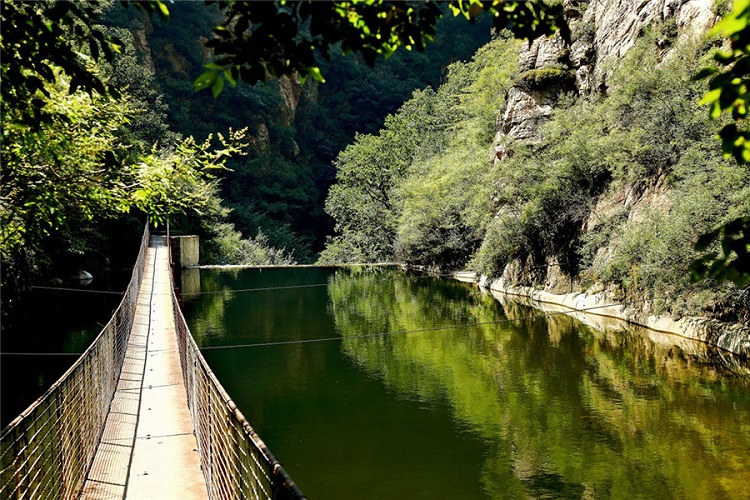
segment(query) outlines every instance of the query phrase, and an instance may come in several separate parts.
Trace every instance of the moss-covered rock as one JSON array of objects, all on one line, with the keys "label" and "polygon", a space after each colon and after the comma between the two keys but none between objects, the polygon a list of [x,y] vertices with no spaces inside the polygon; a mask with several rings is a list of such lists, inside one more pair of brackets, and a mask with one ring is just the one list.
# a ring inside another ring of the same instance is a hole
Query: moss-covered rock
[{"label": "moss-covered rock", "polygon": [[521,82],[528,88],[534,90],[556,86],[566,88],[573,87],[575,80],[575,74],[573,71],[557,68],[545,68],[541,69],[534,69],[526,71],[519,75]]}]

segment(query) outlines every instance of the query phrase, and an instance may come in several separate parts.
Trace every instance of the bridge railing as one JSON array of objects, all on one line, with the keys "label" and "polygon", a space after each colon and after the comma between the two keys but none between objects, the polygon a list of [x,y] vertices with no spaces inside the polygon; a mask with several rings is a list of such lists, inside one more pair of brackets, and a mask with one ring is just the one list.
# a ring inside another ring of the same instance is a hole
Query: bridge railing
[{"label": "bridge railing", "polygon": [[112,317],[91,345],[66,372],[39,398],[6,427],[0,435],[0,498],[49,498],[60,499],[77,498],[93,460],[119,379],[134,315],[143,272],[145,255],[149,239],[148,225],[144,231],[139,253],[130,282],[121,302]]},{"label": "bridge railing", "polygon": [[202,469],[205,477],[210,498],[215,499],[304,499],[303,495],[280,464],[255,432],[217,379],[205,360],[190,333],[176,296],[173,296],[174,316],[183,373],[193,425],[198,444]]}]

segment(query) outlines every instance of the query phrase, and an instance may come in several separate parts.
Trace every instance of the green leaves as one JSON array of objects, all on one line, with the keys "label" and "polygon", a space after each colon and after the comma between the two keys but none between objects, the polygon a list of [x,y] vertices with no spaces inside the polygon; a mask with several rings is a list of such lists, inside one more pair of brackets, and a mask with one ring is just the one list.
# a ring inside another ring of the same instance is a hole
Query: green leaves
[{"label": "green leaves", "polygon": [[214,98],[218,97],[222,91],[225,85],[225,81],[228,81],[232,87],[236,85],[239,74],[239,67],[226,64],[220,64],[216,61],[203,65],[208,70],[201,74],[193,83],[193,90],[197,92],[210,87],[212,91]]},{"label": "green leaves", "polygon": [[729,112],[736,123],[725,127],[721,130],[722,149],[725,155],[734,157],[738,163],[743,164],[750,162],[750,145],[746,140],[747,132],[742,129],[748,113],[750,78],[750,2],[746,0],[734,2],[733,11],[712,29],[712,34],[718,34],[729,38],[731,50],[717,52],[714,56],[715,61],[723,68],[711,67],[702,68],[693,78],[699,80],[710,78],[709,89],[698,103],[702,105],[709,104],[708,112],[711,119],[719,119],[722,113]]},{"label": "green leaves", "polygon": [[561,3],[552,3],[529,1],[508,2],[501,0],[486,1],[474,0],[457,0],[450,3],[450,8],[455,16],[462,15],[468,20],[472,21],[482,13],[487,12],[493,16],[493,23],[496,30],[508,29],[518,38],[533,39],[542,36],[550,36],[558,30],[565,40],[570,40],[570,32],[564,17]]},{"label": "green leaves", "polygon": [[[248,83],[253,84],[271,77],[298,75],[304,80],[309,76],[318,81],[325,82],[317,61],[320,56],[327,60],[330,48],[339,44],[343,54],[359,53],[368,65],[373,66],[379,57],[388,57],[401,47],[410,50],[424,51],[428,42],[434,40],[437,20],[443,16],[443,10],[437,2],[369,0],[322,2],[309,1],[288,2],[278,1],[272,2],[229,2],[224,21],[214,29],[215,38],[205,44],[217,54],[217,64],[239,68],[239,76]],[[448,4],[454,15],[462,15],[472,22],[485,11],[493,17],[493,25],[499,29],[510,29],[518,38],[534,38],[560,31],[564,38],[569,38],[569,32],[563,16],[562,5],[538,1],[505,1],[454,0]],[[211,87],[215,94],[221,91],[221,85],[205,73],[194,82],[194,89],[199,90]]]},{"label": "green leaves", "polygon": [[220,77],[216,77],[212,85],[212,91],[214,98],[217,98],[223,89],[225,80]]},{"label": "green leaves", "polygon": [[194,91],[199,91],[209,87],[213,86],[218,77],[218,72],[212,69],[203,73],[194,81],[193,86]]},{"label": "green leaves", "polygon": [[335,219],[338,236],[329,240],[320,262],[377,261],[399,259],[435,266],[459,266],[466,262],[473,247],[477,246],[487,217],[493,182],[489,177],[485,151],[489,134],[494,137],[495,110],[500,107],[504,89],[511,86],[511,75],[515,70],[519,43],[500,39],[481,49],[470,63],[455,63],[450,66],[447,79],[437,92],[430,88],[415,92],[397,113],[388,117],[379,135],[358,135],[354,143],[341,152],[336,161],[337,183],[330,189],[325,210]]},{"label": "green leaves", "polygon": [[720,250],[706,253],[690,265],[691,277],[694,282],[709,278],[730,281],[741,287],[750,284],[750,216],[737,218],[700,237],[695,245],[695,251],[705,252],[718,246]]},{"label": "green leaves", "polygon": [[727,156],[733,156],[741,165],[750,162],[750,147],[747,145],[750,138],[750,132],[738,129],[737,124],[728,124],[721,129],[718,136],[721,140],[721,148],[723,153]]},{"label": "green leaves", "polygon": [[[4,1],[1,13],[3,30],[0,39],[3,55],[1,92],[3,105],[3,122],[7,123],[9,117],[6,112],[12,102],[14,120],[34,131],[43,123],[54,121],[41,107],[33,104],[33,100],[39,95],[48,96],[44,83],[51,84],[61,81],[60,76],[64,74],[71,94],[80,89],[90,93],[106,94],[107,88],[98,73],[92,68],[91,61],[111,61],[121,44],[117,39],[106,36],[95,23],[101,9],[106,3],[102,0],[83,2],[26,2],[10,0]],[[84,54],[87,49],[90,57]]]},{"label": "green leaves", "polygon": [[199,214],[217,202],[217,180],[211,171],[223,168],[226,162],[231,156],[244,154],[243,150],[247,145],[241,142],[245,138],[246,129],[234,132],[231,129],[227,138],[219,133],[218,138],[224,149],[211,150],[212,136],[208,137],[202,144],[198,144],[192,137],[185,139],[171,152],[152,151],[137,167],[135,188],[130,195],[133,205],[148,215],[155,227],[165,223],[172,215],[191,212]]},{"label": "green leaves", "polygon": [[[750,0],[736,0],[733,5],[733,9],[711,32],[729,38],[731,51],[718,51],[714,58],[723,68],[705,67],[694,76],[696,80],[711,78],[708,90],[698,104],[709,104],[709,117],[717,121],[724,112],[729,112],[734,122],[724,126],[719,133],[722,151],[726,157],[732,156],[741,166],[750,163],[750,133],[745,122],[750,104],[750,25]],[[713,242],[721,243],[722,253],[707,252],[690,267],[693,280],[712,278],[731,281],[740,286],[750,283],[748,272],[748,249],[750,245],[750,232],[747,218],[739,218],[701,237],[694,248],[704,253]]]},{"label": "green leaves", "polygon": [[[121,140],[122,128],[135,113],[126,103],[115,101],[103,96],[91,97],[81,92],[69,95],[62,81],[58,86],[48,84],[43,88],[48,97],[38,100],[39,111],[49,117],[48,121],[38,124],[34,130],[18,126],[4,128],[2,153],[3,181],[0,187],[0,250],[4,258],[23,249],[34,250],[53,233],[64,231],[71,221],[89,221],[95,218],[104,219],[128,210],[129,204],[123,203],[132,170],[121,163],[128,150]],[[23,110],[5,110],[10,123],[20,123],[17,114]]]},{"label": "green leaves", "polygon": [[[712,67],[708,67],[702,69],[692,77],[692,81],[697,81],[702,80],[719,72],[718,68]],[[704,104],[703,102],[699,104]]]}]

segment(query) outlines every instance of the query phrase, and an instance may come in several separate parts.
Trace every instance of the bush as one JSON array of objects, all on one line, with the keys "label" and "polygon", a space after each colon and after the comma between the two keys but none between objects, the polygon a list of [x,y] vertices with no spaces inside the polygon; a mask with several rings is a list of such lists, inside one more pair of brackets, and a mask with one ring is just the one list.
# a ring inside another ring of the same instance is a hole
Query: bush
[{"label": "bush", "polygon": [[207,260],[213,264],[226,265],[287,265],[296,264],[292,254],[287,252],[283,249],[278,249],[270,245],[267,237],[260,230],[254,238],[244,239],[241,233],[235,230],[233,225],[229,223],[221,223],[213,227],[215,234],[204,246]]},{"label": "bush", "polygon": [[492,278],[499,277],[507,263],[520,254],[520,243],[523,239],[523,225],[516,214],[507,211],[503,214],[498,215],[492,219],[479,249],[473,256],[467,267],[471,270],[478,272]]},{"label": "bush", "polygon": [[529,89],[536,90],[552,87],[560,87],[566,89],[570,89],[574,88],[575,78],[575,73],[571,70],[556,68],[542,68],[529,70],[524,72],[519,75],[520,82]]},{"label": "bush", "polygon": [[[617,286],[627,301],[647,301],[654,312],[701,313],[732,290],[712,282],[690,283],[689,264],[698,256],[692,247],[698,236],[731,219],[750,214],[750,172],[723,158],[713,136],[721,125],[708,120],[705,111],[696,104],[704,91],[705,83],[692,81],[706,49],[700,40],[683,40],[664,57],[657,43],[671,34],[672,26],[668,25],[650,30],[622,61],[609,81],[609,97],[562,98],[551,120],[541,128],[541,143],[523,147],[514,146],[515,155],[499,164],[494,198],[497,216],[489,225],[482,244],[469,266],[488,275],[499,274],[512,258],[542,264],[555,257],[570,275]],[[628,191],[632,197],[628,205],[656,189],[662,202],[647,209],[650,197],[641,200],[636,218],[625,207],[611,212],[588,233],[584,231],[602,194]],[[563,71],[533,70],[520,76],[534,85]]]},{"label": "bush", "polygon": [[478,247],[488,215],[491,190],[491,168],[487,158],[487,145],[494,135],[494,123],[505,93],[510,86],[519,44],[516,40],[498,39],[479,50],[472,62],[451,64],[447,79],[438,91],[427,89],[417,92],[396,114],[389,117],[378,135],[360,135],[336,160],[338,183],[331,188],[325,209],[336,221],[337,236],[328,240],[326,249],[321,256],[320,263],[356,260],[362,262],[399,259],[439,267],[459,267],[466,263],[474,249]]}]

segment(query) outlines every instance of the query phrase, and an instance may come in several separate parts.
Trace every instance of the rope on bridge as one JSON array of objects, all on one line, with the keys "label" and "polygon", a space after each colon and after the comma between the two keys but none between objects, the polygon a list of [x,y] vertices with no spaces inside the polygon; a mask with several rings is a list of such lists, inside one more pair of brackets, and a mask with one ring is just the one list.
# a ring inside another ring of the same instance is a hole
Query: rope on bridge
[{"label": "rope on bridge", "polygon": [[92,344],[63,376],[43,395],[6,427],[0,435],[0,498],[44,498],[67,499],[77,498],[96,451],[119,379],[134,315],[150,233],[146,225],[130,282],[121,302],[112,317]]},{"label": "rope on bridge", "polygon": [[186,386],[190,411],[203,470],[210,499],[223,499],[249,498],[256,499],[304,499],[303,495],[278,461],[255,432],[221,385],[200,352],[189,330],[177,299],[173,296],[174,314],[184,381]]}]

